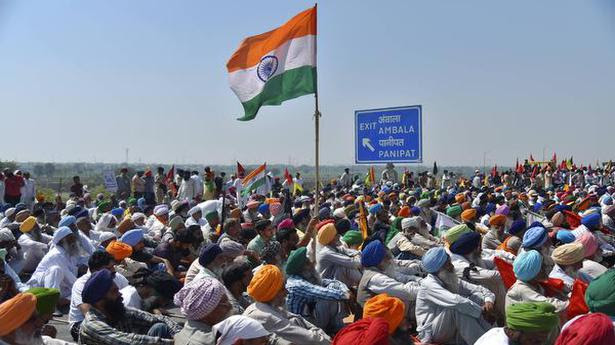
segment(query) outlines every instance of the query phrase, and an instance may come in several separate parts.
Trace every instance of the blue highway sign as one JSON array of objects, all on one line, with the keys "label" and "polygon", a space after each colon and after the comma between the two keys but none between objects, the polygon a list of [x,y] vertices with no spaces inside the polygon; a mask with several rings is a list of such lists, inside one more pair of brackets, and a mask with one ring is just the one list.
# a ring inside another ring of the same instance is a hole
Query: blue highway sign
[{"label": "blue highway sign", "polygon": [[420,105],[411,106],[364,110],[355,111],[355,160],[356,164],[393,163],[422,163],[422,109]]}]

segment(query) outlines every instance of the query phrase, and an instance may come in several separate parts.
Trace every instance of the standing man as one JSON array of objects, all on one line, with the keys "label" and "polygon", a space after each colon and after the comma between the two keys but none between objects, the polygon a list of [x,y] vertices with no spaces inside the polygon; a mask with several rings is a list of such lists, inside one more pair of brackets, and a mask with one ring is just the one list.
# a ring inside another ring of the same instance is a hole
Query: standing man
[{"label": "standing man", "polygon": [[116,194],[118,200],[123,200],[127,199],[130,195],[131,191],[131,184],[130,179],[127,175],[128,169],[124,167],[120,170],[120,174],[116,176],[116,181],[118,188]]},{"label": "standing man", "polygon": [[163,167],[158,167],[157,169],[157,173],[155,177],[155,190],[156,204],[160,204],[164,202],[164,195],[165,197],[167,191],[166,178]]},{"label": "standing man", "polygon": [[300,189],[303,189],[303,178],[302,180],[301,175],[298,171],[294,179],[294,183],[298,185]]},{"label": "standing man", "polygon": [[345,167],[344,172],[340,177],[340,183],[343,188],[350,188],[352,185],[352,177],[349,171],[349,168],[346,168]]},{"label": "standing man", "polygon": [[76,197],[80,198],[83,197],[83,184],[81,184],[79,176],[74,176],[73,179],[73,184],[70,188],[71,193],[73,193]]},{"label": "standing man", "polygon": [[36,193],[36,188],[35,181],[29,177],[31,177],[29,172],[24,172],[23,176],[24,184],[21,189],[21,201],[26,205],[29,210],[32,210],[34,204],[34,200]]},{"label": "standing man", "polygon": [[389,181],[394,184],[398,182],[398,174],[396,170],[394,168],[394,164],[392,163],[387,163],[385,170],[382,173],[382,178],[381,176],[382,181],[387,182]]},{"label": "standing man", "polygon": [[24,184],[23,178],[20,176],[15,174],[8,169],[4,169],[4,174],[5,178],[4,182],[5,186],[5,190],[4,201],[14,207],[14,206],[20,202],[21,198],[21,188]]},{"label": "standing man", "polygon": [[144,172],[142,171],[137,171],[135,175],[133,176],[132,180],[133,192],[133,196],[137,199],[138,199],[144,196],[145,188],[145,181],[143,178]]}]

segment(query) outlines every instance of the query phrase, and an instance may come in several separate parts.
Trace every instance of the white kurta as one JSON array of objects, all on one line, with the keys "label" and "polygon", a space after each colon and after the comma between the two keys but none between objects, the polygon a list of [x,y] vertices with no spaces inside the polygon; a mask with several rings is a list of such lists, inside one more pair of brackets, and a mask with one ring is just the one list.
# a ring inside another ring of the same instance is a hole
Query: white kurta
[{"label": "white kurta", "polygon": [[142,299],[137,290],[134,286],[129,285],[119,290],[123,299],[123,303],[125,307],[131,307],[137,309],[142,309]]},{"label": "white kurta", "polygon": [[509,345],[509,339],[505,333],[503,328],[499,327],[497,328],[493,328],[486,333],[478,339],[474,345]]},{"label": "white kurta", "polygon": [[65,250],[58,246],[54,246],[43,258],[27,283],[31,287],[36,287],[55,288],[60,290],[60,294],[62,298],[70,298],[71,294],[71,290],[73,285],[77,279],[77,267],[76,262],[77,258],[71,258]]},{"label": "white kurta", "polygon": [[18,242],[22,249],[24,262],[23,271],[28,272],[33,272],[36,268],[49,249],[49,242],[51,241],[52,237],[46,234],[41,234],[41,241],[35,241],[30,233],[25,233],[19,237]]}]

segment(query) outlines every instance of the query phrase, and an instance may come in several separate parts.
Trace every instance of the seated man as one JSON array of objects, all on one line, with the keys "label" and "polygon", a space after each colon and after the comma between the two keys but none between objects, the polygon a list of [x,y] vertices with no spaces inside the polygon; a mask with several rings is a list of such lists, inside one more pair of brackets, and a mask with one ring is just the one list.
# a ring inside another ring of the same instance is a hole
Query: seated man
[{"label": "seated man", "polygon": [[361,265],[360,260],[361,259],[360,252],[349,249],[344,249],[339,243],[339,235],[332,220],[322,222],[317,225],[318,235],[318,244],[323,245],[316,253],[316,269],[323,279],[334,279],[340,281],[350,288],[357,286],[361,278],[361,274],[360,269]]},{"label": "seated man", "polygon": [[247,288],[253,276],[251,265],[244,261],[242,262],[234,262],[228,265],[223,271],[221,279],[227,290],[227,296],[232,307],[232,314],[237,315],[242,314],[249,305],[253,302],[247,295]]},{"label": "seated man", "polygon": [[18,242],[22,249],[24,258],[23,272],[33,272],[38,264],[49,250],[49,244],[53,238],[49,235],[42,233],[35,217],[29,216],[20,226],[20,230],[23,234],[19,237]]},{"label": "seated man", "polygon": [[430,274],[420,282],[421,286],[418,293],[416,304],[417,332],[421,341],[425,343],[433,342],[446,344],[451,343],[457,343],[474,344],[479,337],[492,327],[483,317],[491,318],[494,310],[495,295],[484,287],[472,284],[458,278],[449,256],[443,246],[430,249],[423,257],[422,261],[423,267]]},{"label": "seated man", "polygon": [[182,285],[178,279],[170,275],[166,272],[160,271],[153,272],[147,269],[143,269],[134,274],[132,284],[119,289],[125,306],[146,311],[157,314],[163,314],[168,313],[162,308],[172,302],[174,295],[180,290]]},{"label": "seated man", "polygon": [[206,277],[202,279],[188,283],[175,295],[174,300],[175,304],[179,306],[182,313],[187,320],[182,330],[174,336],[175,344],[176,345],[216,344],[216,334],[212,331],[212,327],[226,318],[231,310],[231,306],[225,293],[225,290],[221,283],[215,279],[210,277]]},{"label": "seated man", "polygon": [[44,324],[43,319],[38,315],[37,308],[37,299],[35,295],[31,293],[20,293],[14,297],[0,304],[0,344],[13,344],[18,345],[45,344],[41,333],[41,329]]},{"label": "seated man", "polygon": [[[144,235],[143,230],[139,229],[134,229],[126,232],[120,239],[120,241],[129,245],[134,249],[130,258],[135,261],[147,264],[149,269],[156,270],[166,270],[171,275],[175,275],[174,267],[173,266],[168,259],[159,257],[151,254],[145,250]],[[130,276],[137,272],[135,271],[130,273]]]},{"label": "seated man", "polygon": [[399,299],[395,297],[391,297],[386,294],[379,294],[367,300],[363,309],[363,318],[382,318],[386,320],[388,324],[389,344],[394,345],[401,345],[408,344],[408,339],[410,339],[410,335],[408,333],[407,323],[405,319],[405,304]]},{"label": "seated man", "polygon": [[83,302],[89,304],[90,308],[81,324],[79,340],[80,344],[87,345],[144,344],[174,344],[172,336],[182,329],[177,323],[166,317],[152,314],[132,308],[125,308],[118,287],[114,284],[111,270],[103,269],[92,274],[85,284],[82,294]]},{"label": "seated man", "polygon": [[184,278],[187,270],[188,264],[192,262],[194,258],[190,254],[190,247],[195,240],[193,234],[184,228],[177,231],[175,234],[174,238],[167,242],[163,242],[158,245],[154,251],[154,255],[161,258],[167,259],[173,267],[177,278]]},{"label": "seated man", "polygon": [[550,333],[558,326],[559,318],[554,308],[551,304],[544,302],[526,302],[522,303],[516,303],[509,306],[506,311],[506,327],[501,327],[493,328],[479,338],[474,345],[500,345],[517,344],[522,345],[545,344],[549,338]]},{"label": "seated man", "polygon": [[343,327],[343,319],[348,315],[341,311],[340,301],[349,299],[349,289],[341,282],[334,280],[320,278],[313,265],[307,258],[306,254],[307,250],[304,246],[291,252],[289,256],[285,269],[287,276],[286,288],[288,292],[286,304],[289,311],[303,316],[314,323],[318,327],[325,330],[332,330],[333,334]]},{"label": "seated man", "polygon": [[551,256],[555,264],[549,276],[551,278],[557,278],[563,280],[567,291],[572,291],[572,287],[576,278],[587,283],[588,283],[593,279],[579,270],[583,267],[583,263],[585,255],[585,249],[581,243],[575,242],[577,243],[568,243],[555,248]]},{"label": "seated man", "polygon": [[495,250],[505,239],[505,234],[504,232],[506,224],[507,218],[505,215],[497,214],[489,218],[490,229],[484,236],[482,243],[482,249],[488,249]]},{"label": "seated man", "polygon": [[270,265],[265,265],[259,270],[255,274],[248,287],[248,294],[256,301],[245,310],[243,315],[251,318],[261,323],[266,330],[273,333],[286,340],[295,344],[320,344],[327,345],[331,343],[331,339],[324,331],[305,320],[302,316],[288,312],[284,309],[286,294],[286,290],[284,287],[284,278],[281,271],[276,266]]},{"label": "seated man", "polygon": [[547,269],[544,265],[542,256],[537,250],[529,250],[518,255],[513,264],[513,268],[517,281],[511,286],[506,295],[506,307],[514,303],[529,302],[547,302],[554,306],[557,313],[563,312],[567,309],[568,305],[567,297],[563,295],[559,298],[551,297],[546,297],[544,290],[539,282],[547,279]]}]

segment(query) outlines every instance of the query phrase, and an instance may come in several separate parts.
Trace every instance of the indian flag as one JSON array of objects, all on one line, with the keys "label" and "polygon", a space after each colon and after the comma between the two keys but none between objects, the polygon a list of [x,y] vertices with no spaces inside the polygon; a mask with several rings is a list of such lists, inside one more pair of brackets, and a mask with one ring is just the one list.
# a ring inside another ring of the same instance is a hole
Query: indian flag
[{"label": "indian flag", "polygon": [[262,186],[266,185],[266,163],[265,163],[254,170],[247,175],[242,181],[242,185],[241,196],[247,196],[253,191],[257,189]]},{"label": "indian flag", "polygon": [[316,27],[316,6],[300,13],[278,28],[262,34],[246,38],[227,63],[230,87],[235,93],[244,107],[245,115],[237,120],[246,121],[254,119],[260,107],[264,105],[279,105],[284,101],[316,92]]}]

